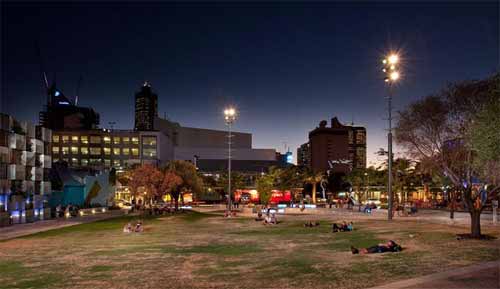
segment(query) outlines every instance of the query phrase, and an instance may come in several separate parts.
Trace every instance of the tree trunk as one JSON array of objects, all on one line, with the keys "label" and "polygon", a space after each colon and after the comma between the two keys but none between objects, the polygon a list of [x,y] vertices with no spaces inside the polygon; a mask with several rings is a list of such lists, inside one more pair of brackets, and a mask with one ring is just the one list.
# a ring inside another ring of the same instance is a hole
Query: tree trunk
[{"label": "tree trunk", "polygon": [[316,204],[316,183],[313,183],[312,192],[312,200],[313,204]]},{"label": "tree trunk", "polygon": [[471,210],[470,208],[471,222],[471,235],[473,238],[477,238],[481,237],[481,224],[480,226],[481,211],[473,208]]},{"label": "tree trunk", "polygon": [[450,219],[454,219],[454,209],[453,204],[450,208]]},{"label": "tree trunk", "polygon": [[179,195],[176,195],[175,198],[175,211],[177,211],[178,210],[179,200],[178,201]]}]

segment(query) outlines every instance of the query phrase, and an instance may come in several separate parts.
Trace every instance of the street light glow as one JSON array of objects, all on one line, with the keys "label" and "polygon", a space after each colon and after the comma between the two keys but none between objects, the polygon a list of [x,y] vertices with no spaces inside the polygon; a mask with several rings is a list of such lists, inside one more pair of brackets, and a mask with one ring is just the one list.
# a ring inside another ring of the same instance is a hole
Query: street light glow
[{"label": "street light glow", "polygon": [[398,62],[399,58],[397,54],[391,54],[388,58],[389,63],[392,64],[396,64]]},{"label": "street light glow", "polygon": [[390,78],[393,82],[394,81],[399,79],[399,72],[395,71],[390,74]]}]

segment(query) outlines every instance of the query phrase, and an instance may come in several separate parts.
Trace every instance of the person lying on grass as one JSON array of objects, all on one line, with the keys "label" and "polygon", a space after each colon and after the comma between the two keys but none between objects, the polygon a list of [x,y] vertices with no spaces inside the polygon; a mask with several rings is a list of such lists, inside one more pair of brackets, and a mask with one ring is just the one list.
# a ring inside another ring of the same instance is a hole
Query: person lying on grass
[{"label": "person lying on grass", "polygon": [[395,242],[391,240],[384,244],[380,244],[368,248],[364,248],[358,249],[352,246],[351,245],[351,250],[352,254],[367,254],[378,253],[393,252],[397,252],[402,251],[402,247]]},{"label": "person lying on grass", "polygon": [[305,223],[304,226],[305,227],[315,227],[320,225],[318,221],[317,223],[317,221],[313,223],[312,221],[309,221]]},{"label": "person lying on grass", "polygon": [[339,224],[333,223],[332,228],[332,233],[339,232],[353,231],[353,222],[346,223],[348,222],[344,221],[343,222]]}]

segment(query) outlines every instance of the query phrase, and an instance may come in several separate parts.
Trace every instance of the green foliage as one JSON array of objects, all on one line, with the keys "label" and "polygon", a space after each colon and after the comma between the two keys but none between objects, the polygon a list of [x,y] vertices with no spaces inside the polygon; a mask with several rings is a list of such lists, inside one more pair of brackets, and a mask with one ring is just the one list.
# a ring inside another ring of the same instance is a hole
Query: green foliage
[{"label": "green foliage", "polygon": [[259,191],[260,202],[263,204],[268,204],[271,197],[271,192],[274,188],[274,184],[275,176],[272,174],[267,174],[258,178],[256,182],[256,186],[258,193]]}]

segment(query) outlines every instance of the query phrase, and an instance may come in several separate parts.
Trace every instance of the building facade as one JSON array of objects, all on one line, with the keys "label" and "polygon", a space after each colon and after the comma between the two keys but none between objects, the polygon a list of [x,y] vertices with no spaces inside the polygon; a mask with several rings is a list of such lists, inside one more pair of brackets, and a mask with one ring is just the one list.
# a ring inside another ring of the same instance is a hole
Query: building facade
[{"label": "building facade", "polygon": [[140,91],[135,94],[135,124],[134,126],[135,130],[140,130],[149,131],[154,130],[154,124],[155,120],[158,116],[158,110],[157,112],[158,102],[158,98],[157,94],[153,93],[150,83],[146,81],[142,87]]},{"label": "building facade", "polygon": [[[314,172],[322,172],[329,171],[335,173],[347,173],[353,169],[361,169],[366,168],[366,128],[359,126],[341,124],[336,117],[331,120],[331,126],[327,127],[327,121],[321,121],[318,127],[313,130],[309,133],[310,167]],[[305,146],[302,152],[306,151]]]},{"label": "building facade", "polygon": [[79,168],[108,169],[112,167],[120,169],[127,168],[137,164],[145,164],[162,165],[172,158],[172,143],[163,133],[154,131],[115,130],[100,129],[96,130],[68,130],[54,131],[52,137],[52,153],[54,162],[63,161],[68,163],[70,167]]},{"label": "building facade", "polygon": [[310,146],[309,142],[303,144],[298,148],[297,149],[297,164],[298,166],[310,168],[311,166],[310,160],[311,158]]},{"label": "building facade", "polygon": [[[171,137],[173,146],[173,159],[189,161],[195,163],[199,170],[209,172],[226,171],[228,163],[228,132],[224,131],[200,128],[184,127],[177,123],[165,119],[157,118],[155,124],[155,128],[166,135]],[[249,172],[264,172],[271,166],[278,166],[279,162],[276,157],[276,149],[257,149],[252,147],[252,133],[232,132],[231,142],[232,169],[236,171]]]},{"label": "building facade", "polygon": [[31,124],[27,122],[19,121],[6,114],[0,114],[0,225],[6,225],[6,221],[2,216],[9,215],[8,223],[18,223],[29,222],[50,217],[50,209],[44,206],[51,193],[51,184],[49,180],[49,173],[51,166],[51,130]]},{"label": "building facade", "polygon": [[77,106],[77,97],[73,101],[64,95],[54,84],[47,91],[47,99],[48,99],[45,111],[41,111],[39,114],[39,124],[43,127],[53,130],[72,129],[98,129],[100,118],[98,113],[97,113],[91,108]]}]

